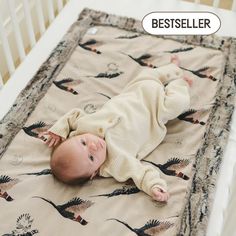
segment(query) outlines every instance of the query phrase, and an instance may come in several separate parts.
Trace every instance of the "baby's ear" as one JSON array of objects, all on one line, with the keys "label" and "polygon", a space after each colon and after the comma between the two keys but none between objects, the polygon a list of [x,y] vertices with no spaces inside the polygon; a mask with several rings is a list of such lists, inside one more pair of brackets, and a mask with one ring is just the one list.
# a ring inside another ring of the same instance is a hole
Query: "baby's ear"
[{"label": "baby's ear", "polygon": [[97,170],[91,175],[90,180],[91,180],[98,174],[98,170]]}]

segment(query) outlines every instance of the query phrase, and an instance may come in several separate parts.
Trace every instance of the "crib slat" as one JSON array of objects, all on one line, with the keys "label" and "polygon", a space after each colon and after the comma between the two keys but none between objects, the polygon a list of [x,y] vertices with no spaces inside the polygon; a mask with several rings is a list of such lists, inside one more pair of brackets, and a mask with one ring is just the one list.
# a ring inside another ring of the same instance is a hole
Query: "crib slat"
[{"label": "crib slat", "polygon": [[54,12],[53,1],[51,0],[47,0],[47,4],[49,16],[49,20],[51,24],[52,22],[53,21],[55,17]]},{"label": "crib slat", "polygon": [[213,7],[217,7],[215,8],[219,7],[220,0],[213,0]]},{"label": "crib slat", "polygon": [[15,11],[14,0],[9,0],[7,1],[11,17],[11,20],[13,25],[16,43],[17,45],[17,47],[21,61],[23,61],[25,57],[25,53],[24,46],[21,34],[17,17]]},{"label": "crib slat", "polygon": [[45,31],[45,22],[43,13],[42,8],[41,0],[37,0],[36,3],[36,8],[38,19],[38,20],[40,31],[41,36]]},{"label": "crib slat", "polygon": [[57,2],[58,12],[60,12],[63,7],[63,4],[62,0],[58,0]]},{"label": "crib slat", "polygon": [[232,11],[236,11],[236,0],[233,0],[232,9]]},{"label": "crib slat", "polygon": [[3,26],[2,18],[0,14],[0,39],[2,43],[3,48],[6,59],[8,69],[11,75],[12,74],[13,74],[15,70],[14,62],[13,61],[11,52],[8,41],[7,36],[5,30],[5,28]]},{"label": "crib slat", "polygon": [[27,28],[30,41],[31,48],[35,45],[36,41],[33,27],[31,16],[29,4],[28,0],[23,0],[24,12],[25,15]]}]

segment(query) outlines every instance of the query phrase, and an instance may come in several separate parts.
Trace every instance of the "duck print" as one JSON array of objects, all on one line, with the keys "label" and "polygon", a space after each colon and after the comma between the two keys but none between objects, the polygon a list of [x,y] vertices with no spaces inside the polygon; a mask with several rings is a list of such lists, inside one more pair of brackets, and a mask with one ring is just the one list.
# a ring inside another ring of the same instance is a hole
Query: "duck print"
[{"label": "duck print", "polygon": [[42,121],[38,121],[38,122],[32,124],[32,125],[25,127],[22,128],[26,134],[32,137],[40,139],[43,141],[46,141],[47,140],[47,138],[40,134],[48,130],[51,126],[52,125],[47,125],[46,123]]},{"label": "duck print", "polygon": [[93,77],[96,78],[106,78],[110,79],[115,78],[121,75],[122,74],[124,73],[122,72],[118,72],[112,73],[107,72],[103,73],[100,73]]},{"label": "duck print", "polygon": [[88,222],[84,219],[81,216],[82,213],[88,208],[92,205],[94,204],[94,203],[88,200],[83,200],[80,198],[76,197],[65,203],[66,204],[58,205],[54,204],[53,202],[45,198],[36,196],[32,198],[38,198],[43,200],[47,202],[53,206],[59,213],[59,214],[65,218],[78,222],[82,225],[86,225]]},{"label": "duck print", "polygon": [[194,49],[194,47],[188,47],[184,48],[180,48],[169,51],[165,51],[165,53],[172,53],[170,54],[174,53],[177,53],[189,51]]},{"label": "duck print", "polygon": [[209,79],[213,81],[216,81],[217,79],[211,75],[212,69],[212,68],[206,66],[206,67],[201,68],[197,70],[192,70],[185,68],[179,65],[181,64],[180,61],[179,57],[176,55],[172,55],[170,60],[173,64],[174,63],[180,67],[178,68],[184,69],[182,70],[188,71],[192,73],[198,77],[201,78],[205,78]]},{"label": "duck print", "polygon": [[21,181],[18,179],[14,179],[6,175],[1,175],[0,178],[0,197],[3,198],[7,201],[13,201],[14,199],[9,195],[8,195],[7,191],[13,187],[13,186],[19,182]]},{"label": "duck print", "polygon": [[131,39],[136,38],[141,36],[141,34],[134,34],[130,35],[124,35],[116,37],[115,39]]},{"label": "duck print", "polygon": [[101,194],[92,196],[90,197],[98,197],[103,196],[108,198],[121,195],[127,195],[134,194],[140,192],[140,190],[135,186],[129,186],[125,185],[127,186],[122,186],[122,188],[117,189],[110,193],[105,194]]},{"label": "duck print", "polygon": [[37,175],[35,176],[47,175],[52,174],[52,173],[51,169],[45,169],[39,172],[25,173],[20,175]]},{"label": "duck print", "polygon": [[81,80],[77,80],[70,78],[67,78],[63,79],[59,81],[53,81],[54,85],[60,89],[70,93],[74,95],[78,95],[79,93],[78,89],[75,88],[83,82]]},{"label": "duck print", "polygon": [[95,40],[95,39],[91,39],[89,40],[84,43],[79,43],[79,46],[84,49],[87,50],[91,51],[97,54],[101,54],[101,51],[97,50],[94,46],[96,45],[97,47],[100,43]]},{"label": "duck print", "polygon": [[148,221],[145,225],[139,228],[132,228],[131,226],[124,222],[120,220],[113,218],[107,220],[114,220],[126,226],[129,230],[133,232],[138,236],[155,236],[162,232],[163,231],[167,230],[174,225],[174,224],[167,221],[163,221],[163,222],[156,220],[153,219]]},{"label": "duck print", "polygon": [[143,160],[142,161],[149,163],[157,167],[165,174],[171,176],[175,176],[181,178],[185,180],[189,180],[189,177],[180,171],[183,167],[184,168],[190,164],[190,161],[187,159],[182,159],[182,160],[178,158],[170,158],[166,163],[162,164],[157,164],[151,161]]},{"label": "duck print", "polygon": [[201,121],[200,122],[200,117],[203,111],[200,110],[198,111],[194,109],[191,109],[179,115],[177,118],[181,120],[189,122],[195,124],[205,125],[205,122]]},{"label": "duck print", "polygon": [[114,62],[111,62],[107,64],[107,70],[97,74],[97,75],[93,76],[95,75],[82,76],[85,77],[102,78],[112,79],[117,77],[124,73],[125,72],[123,72],[119,70],[119,66]]},{"label": "duck print", "polygon": [[37,229],[31,230],[31,225],[32,227],[33,220],[29,214],[27,213],[28,214],[23,214],[17,218],[16,225],[16,229],[11,232],[11,233],[4,234],[1,236],[33,236],[35,234],[39,233],[39,231]]},{"label": "duck print", "polygon": [[197,70],[193,70],[187,69],[183,67],[180,66],[181,69],[188,71],[192,73],[200,78],[206,78],[213,81],[217,81],[217,79],[211,75],[212,69],[209,67],[204,67]]},{"label": "duck print", "polygon": [[152,68],[156,68],[158,67],[148,62],[147,60],[151,58],[153,56],[150,54],[144,54],[139,57],[137,58],[132,57],[134,56],[128,55],[128,56],[140,65],[143,66]]},{"label": "duck print", "polygon": [[103,93],[97,92],[97,94],[101,95],[107,98],[107,99],[111,99],[111,97]]}]

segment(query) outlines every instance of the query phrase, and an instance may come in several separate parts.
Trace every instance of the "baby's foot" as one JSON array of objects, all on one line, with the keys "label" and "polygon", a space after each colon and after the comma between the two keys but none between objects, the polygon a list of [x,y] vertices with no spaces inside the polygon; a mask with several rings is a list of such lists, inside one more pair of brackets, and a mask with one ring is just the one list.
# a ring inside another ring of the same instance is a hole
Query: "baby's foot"
[{"label": "baby's foot", "polygon": [[192,79],[189,77],[185,75],[183,78],[189,85],[191,87],[193,83]]},{"label": "baby's foot", "polygon": [[172,55],[171,58],[171,62],[178,66],[180,66],[180,61],[178,56],[176,55]]},{"label": "baby's foot", "polygon": [[169,193],[167,192],[165,192],[161,189],[157,187],[154,187],[152,190],[152,198],[157,201],[160,202],[167,202],[169,198]]}]

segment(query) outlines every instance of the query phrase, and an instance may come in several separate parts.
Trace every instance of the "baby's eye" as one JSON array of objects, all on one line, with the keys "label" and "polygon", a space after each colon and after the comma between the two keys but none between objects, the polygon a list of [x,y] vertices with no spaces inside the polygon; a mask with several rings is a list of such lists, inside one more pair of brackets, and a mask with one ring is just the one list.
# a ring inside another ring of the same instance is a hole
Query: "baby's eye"
[{"label": "baby's eye", "polygon": [[86,142],[83,140],[81,140],[82,145],[86,146]]},{"label": "baby's eye", "polygon": [[94,161],[94,158],[91,154],[89,157],[91,161]]}]

